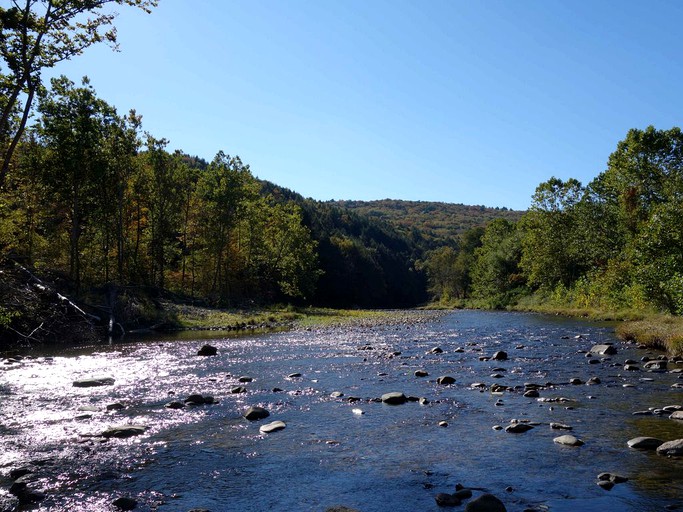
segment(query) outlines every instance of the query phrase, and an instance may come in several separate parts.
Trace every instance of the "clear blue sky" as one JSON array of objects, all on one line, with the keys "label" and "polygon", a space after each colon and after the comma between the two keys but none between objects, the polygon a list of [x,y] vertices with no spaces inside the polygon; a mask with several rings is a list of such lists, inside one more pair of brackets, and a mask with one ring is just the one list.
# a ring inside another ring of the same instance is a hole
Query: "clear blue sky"
[{"label": "clear blue sky", "polygon": [[605,168],[607,158],[630,128],[680,126],[683,109],[683,2],[674,1],[420,0],[162,0],[150,16],[129,7],[119,7],[118,29],[121,53],[97,46],[55,70],[77,80],[87,73],[99,95],[122,113],[133,107],[143,116],[143,129],[170,140],[169,147],[211,160],[218,150],[241,157],[255,175],[316,199],[399,199],[437,201],[527,209],[536,186],[552,176],[577,178],[586,184]]}]

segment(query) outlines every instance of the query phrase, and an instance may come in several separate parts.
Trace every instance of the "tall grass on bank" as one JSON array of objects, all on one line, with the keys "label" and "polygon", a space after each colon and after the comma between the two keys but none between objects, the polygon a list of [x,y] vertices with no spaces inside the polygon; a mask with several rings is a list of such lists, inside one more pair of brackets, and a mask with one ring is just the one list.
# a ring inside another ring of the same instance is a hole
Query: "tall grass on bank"
[{"label": "tall grass on bank", "polygon": [[683,356],[683,318],[666,315],[651,315],[641,320],[629,322],[617,326],[616,333],[621,339],[634,341],[644,345],[665,350],[670,354],[674,356]]}]

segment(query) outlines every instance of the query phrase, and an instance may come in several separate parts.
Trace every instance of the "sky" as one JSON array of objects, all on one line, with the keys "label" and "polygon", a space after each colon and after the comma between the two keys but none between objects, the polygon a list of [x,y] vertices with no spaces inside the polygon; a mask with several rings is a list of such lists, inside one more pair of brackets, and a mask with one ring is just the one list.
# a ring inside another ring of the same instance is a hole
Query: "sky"
[{"label": "sky", "polygon": [[242,158],[254,175],[318,200],[344,199],[371,200],[391,198],[527,209],[536,186],[552,177],[576,178],[586,185],[606,168],[607,158],[631,128],[680,126],[683,112],[683,1],[435,0],[161,0],[151,14],[126,6],[116,7],[120,52],[97,45],[43,76],[64,74],[75,81],[87,74],[99,97],[116,107],[121,115],[133,108],[143,116],[143,130],[169,140],[168,148],[211,160],[219,150]]}]

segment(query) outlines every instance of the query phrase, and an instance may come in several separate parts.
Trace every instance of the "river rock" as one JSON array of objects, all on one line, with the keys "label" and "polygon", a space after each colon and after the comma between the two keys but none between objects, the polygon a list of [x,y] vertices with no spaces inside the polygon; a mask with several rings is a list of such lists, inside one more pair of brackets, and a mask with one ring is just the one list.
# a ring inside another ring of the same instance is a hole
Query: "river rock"
[{"label": "river rock", "polygon": [[441,376],[437,378],[437,383],[441,385],[448,385],[453,384],[457,381],[451,376]]},{"label": "river rock", "polygon": [[568,425],[559,423],[551,422],[550,424],[550,428],[556,430],[573,430],[573,427]]},{"label": "river rock", "polygon": [[256,406],[252,406],[243,413],[243,417],[249,421],[254,421],[264,419],[270,415],[269,411],[261,407]]},{"label": "river rock", "polygon": [[217,402],[213,396],[197,394],[193,394],[189,396],[183,401],[188,405],[196,405],[213,404]]},{"label": "river rock", "polygon": [[233,394],[237,394],[246,393],[247,391],[248,390],[244,387],[242,386],[239,386],[231,388],[230,392]]},{"label": "river rock", "polygon": [[653,371],[662,371],[667,370],[667,361],[661,360],[654,360],[652,361],[646,362],[643,366],[645,369]]},{"label": "river rock", "polygon": [[508,354],[504,351],[496,351],[492,357],[493,360],[502,361],[507,360],[508,358]]},{"label": "river rock", "polygon": [[601,383],[601,381],[599,377],[591,377],[586,381],[586,385],[597,385]]},{"label": "river rock", "polygon": [[121,410],[125,408],[125,405],[121,403],[118,402],[106,405],[106,410],[109,411],[117,411]]},{"label": "river rock", "polygon": [[605,355],[613,355],[617,354],[617,349],[613,345],[607,344],[598,344],[600,345],[595,345],[591,348],[590,352],[594,354]]},{"label": "river rock", "polygon": [[523,394],[524,397],[531,398],[537,398],[540,396],[538,391],[535,389],[530,389]]},{"label": "river rock", "polygon": [[623,368],[624,368],[625,371],[640,371],[640,367],[636,365],[632,364],[625,364]]},{"label": "river rock", "polygon": [[278,431],[286,428],[286,424],[282,421],[275,421],[261,426],[259,430],[262,433],[270,433]]},{"label": "river rock", "polygon": [[389,405],[397,405],[404,404],[407,400],[406,396],[400,392],[392,392],[388,393],[382,394],[381,401]]},{"label": "river rock", "polygon": [[528,431],[534,428],[533,426],[526,423],[515,423],[508,425],[504,430],[509,433],[523,433]]},{"label": "river rock", "polygon": [[137,507],[137,500],[127,497],[120,497],[113,501],[112,504],[115,507],[120,510],[128,511],[133,510]]},{"label": "river rock", "polygon": [[90,387],[95,387],[102,386],[113,385],[116,379],[109,377],[100,377],[98,378],[91,378],[74,381],[73,384],[74,387],[83,387],[81,388]]},{"label": "river rock", "polygon": [[176,401],[171,401],[173,402],[166,403],[165,406],[166,408],[171,409],[180,409],[184,408],[184,404],[182,402]]},{"label": "river rock", "polygon": [[143,425],[138,425],[133,424],[129,425],[124,425],[120,426],[112,427],[104,431],[100,434],[102,437],[109,438],[127,438],[143,434],[147,429],[147,427]]},{"label": "river rock", "polygon": [[[34,504],[44,499],[45,495],[41,492],[30,488],[27,484],[34,483],[27,479],[31,475],[27,475],[22,477],[13,482],[9,489],[9,493],[15,496],[21,505],[27,505]],[[24,508],[20,508],[20,510],[24,510]],[[7,509],[11,511],[15,509]]]},{"label": "river rock", "polygon": [[674,412],[669,416],[670,419],[683,421],[683,411],[679,410]]},{"label": "river rock", "polygon": [[609,480],[597,480],[597,485],[601,487],[603,489],[608,491],[612,489],[614,487],[614,483]]},{"label": "river rock", "polygon": [[325,512],[360,512],[359,510],[350,508],[345,506],[335,506],[327,508]]},{"label": "river rock", "polygon": [[429,373],[425,370],[416,370],[414,373],[415,377],[425,377],[429,375]]},{"label": "river rock", "polygon": [[242,376],[238,378],[238,382],[243,383],[248,383],[253,381],[253,378],[249,376]]},{"label": "river rock", "polygon": [[577,378],[573,378],[568,382],[572,385],[579,385],[583,384],[583,381],[581,379]]},{"label": "river rock", "polygon": [[197,355],[200,356],[213,356],[217,355],[217,348],[211,345],[207,344],[205,344],[198,350]]},{"label": "river rock", "polygon": [[672,456],[683,456],[683,439],[676,439],[662,444],[656,449],[657,453],[661,455]]},{"label": "river rock", "polygon": [[490,494],[483,494],[467,504],[465,508],[465,512],[507,512],[503,502],[496,497]]},{"label": "river rock", "polygon": [[302,374],[297,372],[296,372],[288,375],[287,378],[290,379],[298,378],[302,377]]},{"label": "river rock", "polygon": [[442,349],[439,347],[434,347],[427,353],[430,354],[438,354],[443,353],[443,349]]},{"label": "river rock", "polygon": [[462,484],[456,484],[456,491],[453,495],[457,498],[464,501],[472,497],[472,492],[470,489],[466,488],[463,487]]},{"label": "river rock", "polygon": [[452,494],[444,493],[440,493],[435,496],[435,500],[438,506],[443,507],[452,507],[461,505],[461,500]]},{"label": "river rock", "polygon": [[563,435],[553,439],[554,443],[567,446],[571,446],[575,447],[582,446],[584,442],[571,435]]},{"label": "river rock", "polygon": [[617,474],[613,474],[608,472],[604,472],[597,475],[598,481],[609,481],[616,484],[624,483],[628,481],[628,478]]},{"label": "river rock", "polygon": [[339,391],[335,391],[330,394],[331,399],[332,398],[340,398],[344,396],[344,393]]}]

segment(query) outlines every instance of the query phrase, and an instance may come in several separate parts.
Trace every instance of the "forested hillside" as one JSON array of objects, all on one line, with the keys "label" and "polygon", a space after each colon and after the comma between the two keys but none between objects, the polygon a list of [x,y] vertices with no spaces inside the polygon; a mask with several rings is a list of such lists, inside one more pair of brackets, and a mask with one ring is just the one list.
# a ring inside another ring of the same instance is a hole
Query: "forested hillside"
[{"label": "forested hillside", "polygon": [[521,218],[523,212],[510,210],[505,207],[499,208],[437,202],[384,199],[373,201],[360,201],[348,200],[332,202],[336,205],[368,216],[372,218],[383,220],[395,226],[401,231],[409,235],[412,230],[418,231],[428,248],[435,248],[446,243],[453,243],[465,232],[470,229],[483,226],[495,219],[502,218],[515,222]]}]

